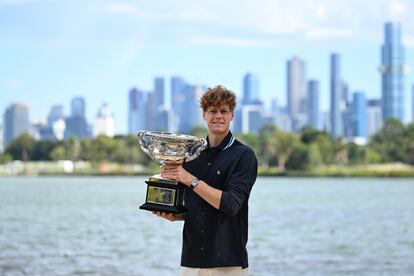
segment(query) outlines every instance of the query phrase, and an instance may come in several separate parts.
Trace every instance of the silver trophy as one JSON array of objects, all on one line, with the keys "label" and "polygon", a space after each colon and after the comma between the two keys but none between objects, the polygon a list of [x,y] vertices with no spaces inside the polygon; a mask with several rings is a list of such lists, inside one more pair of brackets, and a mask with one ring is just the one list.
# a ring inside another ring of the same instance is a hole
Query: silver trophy
[{"label": "silver trophy", "polygon": [[[186,162],[196,159],[207,145],[206,139],[188,135],[151,131],[140,131],[137,136],[142,151],[147,154],[155,161],[162,163],[166,161],[177,161],[182,160]],[[147,187],[146,202],[139,209],[154,211],[160,211],[172,213],[185,213],[187,210],[184,205],[185,185],[175,180],[164,179],[159,175],[151,176],[147,182]]]}]

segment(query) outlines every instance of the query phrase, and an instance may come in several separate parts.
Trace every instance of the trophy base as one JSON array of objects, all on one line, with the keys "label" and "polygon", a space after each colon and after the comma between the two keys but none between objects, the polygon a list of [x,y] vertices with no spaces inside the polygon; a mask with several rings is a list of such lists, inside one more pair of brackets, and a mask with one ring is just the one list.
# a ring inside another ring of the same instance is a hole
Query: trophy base
[{"label": "trophy base", "polygon": [[187,209],[184,205],[184,201],[186,186],[179,182],[175,180],[171,180],[159,178],[154,176],[145,181],[147,184],[146,202],[138,208],[145,210],[152,211],[158,211],[176,214],[181,214],[186,213]]},{"label": "trophy base", "polygon": [[157,211],[169,213],[178,214],[183,214],[187,212],[187,208],[186,208],[183,206],[166,206],[155,204],[147,203],[145,203],[138,208],[141,209],[151,211]]}]

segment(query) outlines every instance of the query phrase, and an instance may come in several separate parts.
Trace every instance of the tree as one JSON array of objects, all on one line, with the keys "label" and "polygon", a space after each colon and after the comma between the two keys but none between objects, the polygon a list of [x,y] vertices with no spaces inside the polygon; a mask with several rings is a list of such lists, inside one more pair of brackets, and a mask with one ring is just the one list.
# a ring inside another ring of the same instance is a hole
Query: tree
[{"label": "tree", "polygon": [[406,127],[406,136],[407,154],[407,162],[412,165],[414,165],[414,123],[410,124]]},{"label": "tree", "polygon": [[334,142],[334,146],[333,151],[334,155],[334,159],[337,165],[344,165],[348,163],[348,157],[347,146],[345,142],[344,142],[342,138],[337,138]]},{"label": "tree", "polygon": [[15,160],[21,160],[25,162],[29,161],[31,152],[32,152],[33,146],[35,142],[34,138],[32,138],[29,134],[25,133],[23,133],[10,143],[10,144],[6,149],[6,153],[10,154],[13,158]]},{"label": "tree", "polygon": [[198,126],[194,126],[191,131],[191,135],[202,138],[204,138],[206,137],[208,132],[206,127],[205,127],[201,125],[196,125]]},{"label": "tree", "polygon": [[279,130],[278,129],[275,133],[274,148],[276,152],[276,156],[278,164],[279,172],[284,173],[286,169],[286,162],[289,158],[294,150],[296,148],[300,146],[300,139],[298,134],[292,133],[283,132]]},{"label": "tree", "polygon": [[60,145],[56,147],[50,152],[50,158],[55,161],[68,159],[66,157],[66,152],[64,146]]},{"label": "tree", "polygon": [[405,135],[406,131],[403,124],[399,121],[393,118],[389,118],[385,123],[383,127],[373,136],[371,138],[369,142],[369,146],[380,154],[383,162],[407,162],[407,143]]},{"label": "tree", "polygon": [[51,160],[51,159],[50,155],[52,150],[56,147],[57,143],[49,140],[40,140],[42,141],[37,141],[34,143],[31,158],[31,160],[36,160],[34,161],[41,160]]},{"label": "tree", "polygon": [[[242,134],[244,133],[240,133],[236,135],[236,138],[244,144],[250,147],[256,154],[257,156],[259,153],[260,145],[260,141],[258,135],[254,133],[250,133]],[[260,157],[259,155],[258,157]]]},{"label": "tree", "polygon": [[277,128],[273,125],[268,124],[262,127],[259,132],[259,154],[261,161],[261,165],[266,168],[269,167],[272,158],[274,158],[276,153],[275,138],[277,132]]}]

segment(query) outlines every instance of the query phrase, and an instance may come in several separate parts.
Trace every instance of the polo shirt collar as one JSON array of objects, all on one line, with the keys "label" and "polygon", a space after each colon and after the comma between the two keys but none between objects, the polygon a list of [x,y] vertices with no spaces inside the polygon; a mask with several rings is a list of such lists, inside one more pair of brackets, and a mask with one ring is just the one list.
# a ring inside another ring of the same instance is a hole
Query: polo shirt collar
[{"label": "polo shirt collar", "polygon": [[[235,140],[235,136],[229,131],[225,138],[223,139],[219,145],[214,148],[216,148],[220,150],[224,150],[228,148],[233,144]],[[211,148],[209,140],[207,135],[207,139],[208,147],[206,148]]]}]

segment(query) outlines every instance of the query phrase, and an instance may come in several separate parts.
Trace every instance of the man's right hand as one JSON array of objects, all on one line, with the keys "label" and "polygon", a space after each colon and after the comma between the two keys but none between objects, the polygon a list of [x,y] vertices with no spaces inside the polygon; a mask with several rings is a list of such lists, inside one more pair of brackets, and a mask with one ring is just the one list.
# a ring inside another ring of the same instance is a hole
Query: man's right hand
[{"label": "man's right hand", "polygon": [[178,215],[171,213],[164,212],[158,211],[153,211],[151,212],[155,215],[163,218],[173,222],[173,221],[182,220],[184,219],[183,215]]}]

